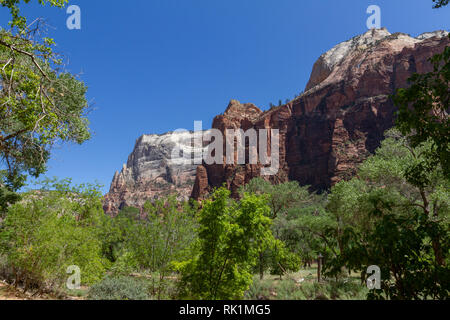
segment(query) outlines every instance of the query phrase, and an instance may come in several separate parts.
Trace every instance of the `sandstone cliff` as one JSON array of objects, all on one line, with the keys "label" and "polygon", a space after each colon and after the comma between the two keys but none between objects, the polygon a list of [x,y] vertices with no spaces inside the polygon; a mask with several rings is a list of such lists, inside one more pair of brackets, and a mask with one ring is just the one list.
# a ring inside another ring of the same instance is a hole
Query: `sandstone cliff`
[{"label": "sandstone cliff", "polygon": [[[197,165],[194,164],[195,150],[193,142],[193,132],[176,132],[159,135],[143,135],[137,140],[133,151],[120,172],[116,172],[112,181],[109,192],[104,198],[104,212],[115,216],[121,208],[128,206],[141,208],[146,201],[170,194],[175,193],[180,200],[187,200],[191,193],[195,178]],[[176,149],[180,151],[174,157],[172,153]]]},{"label": "sandstone cliff", "polygon": [[[277,174],[266,178],[276,183],[297,179],[302,185],[309,185],[316,189],[325,189],[342,179],[348,178],[355,174],[356,168],[364,159],[378,147],[385,131],[393,125],[395,108],[389,96],[398,88],[407,87],[407,79],[415,72],[422,73],[430,71],[431,67],[428,59],[450,45],[450,41],[445,31],[426,33],[416,38],[401,33],[391,34],[384,28],[370,31],[338,45],[320,57],[314,66],[304,94],[285,105],[263,112],[252,104],[241,104],[237,101],[231,101],[225,113],[214,118],[212,127],[223,132],[227,129],[278,129],[280,133],[280,168]],[[253,178],[260,175],[261,165],[209,165],[204,164],[198,166],[192,198],[201,199],[214,187],[221,186],[224,182],[236,197],[238,188]]]}]

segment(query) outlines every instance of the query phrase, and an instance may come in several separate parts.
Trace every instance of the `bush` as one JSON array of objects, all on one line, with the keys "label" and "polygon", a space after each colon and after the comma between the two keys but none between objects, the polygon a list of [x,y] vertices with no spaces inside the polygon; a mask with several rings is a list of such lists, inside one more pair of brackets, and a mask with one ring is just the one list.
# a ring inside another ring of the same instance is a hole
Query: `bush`
[{"label": "bush", "polygon": [[89,291],[88,298],[92,300],[148,300],[149,298],[148,288],[144,281],[140,280],[130,277],[122,276],[117,277],[107,277],[102,281],[92,286]]},{"label": "bush", "polygon": [[114,275],[122,275],[126,276],[136,271],[138,271],[138,265],[134,257],[130,252],[126,251],[124,251],[124,252],[114,263],[109,271]]},{"label": "bush", "polygon": [[290,252],[285,248],[283,242],[279,242],[284,246],[279,247],[275,254],[275,256],[272,262],[271,269],[270,271],[272,275],[279,275],[280,277],[288,272],[297,272],[300,268],[301,260],[297,254]]},{"label": "bush", "polygon": [[9,280],[13,278],[15,286],[22,285],[24,292],[30,289],[35,289],[41,292],[48,291],[56,292],[64,288],[65,283],[69,276],[66,272],[68,266],[75,265],[81,269],[81,282],[88,285],[100,280],[103,276],[108,266],[108,262],[101,255],[101,240],[98,234],[100,219],[103,214],[100,198],[89,188],[81,190],[67,189],[66,185],[58,185],[57,190],[36,192],[25,196],[23,201],[9,207],[7,216],[3,223],[0,232],[0,253],[7,258],[2,264],[0,272],[5,273],[4,278]]}]

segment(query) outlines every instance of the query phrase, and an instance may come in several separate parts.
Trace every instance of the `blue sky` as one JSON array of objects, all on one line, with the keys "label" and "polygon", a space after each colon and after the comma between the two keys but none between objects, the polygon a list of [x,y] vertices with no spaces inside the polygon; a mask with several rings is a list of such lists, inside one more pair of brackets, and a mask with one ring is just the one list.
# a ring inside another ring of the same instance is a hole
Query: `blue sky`
[{"label": "blue sky", "polygon": [[[66,25],[66,11],[49,7],[40,8],[35,0],[23,9],[29,19],[43,16],[52,27],[50,34],[58,44],[57,51],[64,53],[70,62],[68,69],[74,73],[82,73],[81,79],[89,86],[88,97],[95,107],[90,116],[93,138],[82,145],[66,144],[53,151],[47,176],[70,177],[77,183],[97,181],[104,185],[103,191],[107,192],[114,172],[121,169],[139,136],[143,134],[162,133],[180,128],[193,130],[193,120],[201,120],[208,129],[214,116],[224,111],[230,99],[253,103],[266,110],[270,102],[277,103],[279,99],[291,98],[305,88],[313,64],[320,55],[337,44],[366,31],[367,7],[373,4],[381,7],[382,25],[392,32],[404,32],[415,36],[421,33],[441,29],[450,30],[450,7],[433,11],[431,0],[310,0],[131,0],[127,1],[83,0],[69,1],[81,8],[82,30],[67,30]],[[10,18],[7,10],[0,7],[0,25],[5,27]]]}]

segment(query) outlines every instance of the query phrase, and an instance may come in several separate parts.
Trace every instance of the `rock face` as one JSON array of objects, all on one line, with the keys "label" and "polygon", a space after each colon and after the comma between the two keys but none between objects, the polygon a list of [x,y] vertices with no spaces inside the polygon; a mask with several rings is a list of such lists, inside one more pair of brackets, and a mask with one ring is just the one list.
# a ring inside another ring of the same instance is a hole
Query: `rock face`
[{"label": "rock face", "polygon": [[[274,184],[296,179],[301,185],[309,185],[318,190],[328,188],[340,180],[349,178],[355,174],[357,166],[380,145],[384,132],[393,125],[395,108],[389,97],[397,88],[406,87],[408,78],[415,72],[422,73],[432,70],[428,59],[450,45],[450,41],[445,31],[425,33],[416,38],[401,33],[391,34],[385,29],[372,30],[338,45],[320,57],[314,65],[310,79],[303,94],[287,104],[264,112],[251,103],[243,104],[233,99],[224,113],[213,120],[212,128],[220,131],[225,138],[225,129],[279,129],[279,169],[275,175],[263,176]],[[141,208],[145,202],[175,192],[180,200],[189,198],[202,199],[214,188],[225,184],[232,192],[233,196],[237,196],[239,187],[261,174],[262,164],[207,164],[195,165],[202,162],[198,151],[205,151],[204,147],[194,148],[192,132],[176,132],[159,135],[144,135],[137,140],[135,147],[121,171],[115,173],[109,192],[104,198],[104,209],[107,214],[116,215],[121,208],[128,206]],[[223,140],[224,160],[226,157],[226,139]],[[275,149],[269,137],[268,148]],[[246,153],[250,148],[246,145]]]},{"label": "rock face", "polygon": [[196,174],[196,166],[194,160],[198,153],[198,149],[194,148],[193,138],[194,134],[190,132],[176,132],[160,135],[143,135],[137,140],[133,151],[120,172],[116,172],[112,181],[109,192],[104,198],[104,212],[110,215],[116,215],[121,208],[128,206],[141,208],[146,201],[173,193],[177,194],[179,200],[187,200],[191,193]]},{"label": "rock face", "polygon": [[[280,134],[279,162],[280,166],[278,173],[265,178],[275,183],[296,179],[301,185],[309,185],[316,189],[326,189],[339,181],[350,177],[355,174],[357,166],[380,145],[384,132],[393,126],[395,108],[389,96],[398,88],[406,87],[408,78],[415,72],[422,73],[432,71],[428,59],[450,45],[450,41],[445,31],[426,33],[416,38],[401,33],[391,34],[384,28],[370,31],[338,45],[320,57],[314,66],[305,92],[299,97],[285,105],[263,112],[252,104],[241,104],[237,101],[231,101],[225,113],[214,118],[212,127],[224,133],[226,129],[278,129]],[[221,186],[224,182],[236,197],[238,188],[260,174],[262,165],[203,164],[198,166],[192,198],[201,199],[214,187]]]}]

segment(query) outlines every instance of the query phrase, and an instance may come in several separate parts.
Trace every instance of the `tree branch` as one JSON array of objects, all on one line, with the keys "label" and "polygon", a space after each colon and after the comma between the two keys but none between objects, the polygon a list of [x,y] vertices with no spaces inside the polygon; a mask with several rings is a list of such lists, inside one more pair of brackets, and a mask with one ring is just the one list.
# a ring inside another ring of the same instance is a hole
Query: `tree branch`
[{"label": "tree branch", "polygon": [[36,58],[33,54],[18,48],[2,40],[0,40],[0,44],[5,46],[11,49],[12,50],[27,56],[31,59],[33,63],[39,70],[46,79],[50,81],[50,80],[47,75],[42,69],[38,62],[37,62]]}]

